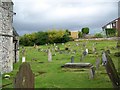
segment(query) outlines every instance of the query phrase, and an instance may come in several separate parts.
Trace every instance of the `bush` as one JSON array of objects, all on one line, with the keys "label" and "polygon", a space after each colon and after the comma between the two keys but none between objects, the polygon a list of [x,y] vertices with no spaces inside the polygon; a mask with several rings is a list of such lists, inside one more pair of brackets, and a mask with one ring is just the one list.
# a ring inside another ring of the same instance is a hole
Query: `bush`
[{"label": "bush", "polygon": [[96,38],[103,38],[103,35],[101,33],[97,33],[93,36]]}]

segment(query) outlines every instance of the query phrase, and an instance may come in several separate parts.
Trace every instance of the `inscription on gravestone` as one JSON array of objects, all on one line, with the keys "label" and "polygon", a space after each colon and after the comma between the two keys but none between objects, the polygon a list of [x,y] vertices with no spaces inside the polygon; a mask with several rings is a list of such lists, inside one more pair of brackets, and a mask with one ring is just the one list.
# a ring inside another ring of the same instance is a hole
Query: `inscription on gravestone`
[{"label": "inscription on gravestone", "polygon": [[22,64],[19,69],[19,71],[16,76],[14,82],[14,86],[16,89],[17,90],[18,87],[20,90],[22,90],[24,88],[33,88],[32,90],[34,90],[34,78],[34,74],[33,74],[29,63],[26,62],[22,63]]}]

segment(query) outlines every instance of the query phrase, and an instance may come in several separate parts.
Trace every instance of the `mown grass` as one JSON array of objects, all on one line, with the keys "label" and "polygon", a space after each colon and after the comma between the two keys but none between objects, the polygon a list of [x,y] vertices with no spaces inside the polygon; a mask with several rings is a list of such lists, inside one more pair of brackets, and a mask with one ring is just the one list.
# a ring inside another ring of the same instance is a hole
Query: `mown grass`
[{"label": "mown grass", "polygon": [[[118,51],[116,47],[116,45],[117,41],[91,41],[81,40],[83,41],[75,42],[71,42],[65,43],[65,45],[57,44],[58,47],[60,47],[60,50],[64,50],[65,46],[66,45],[66,46],[70,44],[70,48],[77,51],[77,53],[67,53],[67,51],[65,51],[66,53],[61,54],[58,52],[52,52],[52,62],[48,62],[47,57],[47,53],[42,51],[39,52],[38,49],[39,48],[44,49],[42,50],[47,50],[48,47],[55,47],[52,45],[47,45],[49,46],[44,45],[38,46],[38,48],[36,49],[32,47],[25,47],[26,49],[26,62],[29,62],[31,66],[31,68],[36,77],[35,78],[35,88],[112,88],[112,84],[107,74],[106,73],[104,66],[103,67],[100,63],[100,67],[99,70],[96,70],[95,78],[94,79],[90,79],[89,76],[89,69],[67,69],[61,68],[61,66],[70,61],[71,56],[74,55],[75,59],[74,62],[87,62],[93,64],[96,68],[96,59],[98,55],[101,60],[101,54],[103,50],[105,50],[110,49],[111,53],[110,55],[115,65],[116,69],[118,69],[118,58],[114,56],[114,53]],[[13,83],[9,85],[4,87],[5,88],[13,88],[14,86],[13,84],[14,78],[16,74],[18,71],[19,67],[21,64],[21,47],[20,50],[20,62],[14,64],[14,70],[10,73],[11,77],[10,79],[2,79],[2,84],[5,85],[11,83]],[[92,52],[93,43],[96,43],[95,48],[96,46],[98,54],[89,54],[85,57],[83,61],[80,61],[80,58],[82,54],[83,49],[84,51],[82,44],[85,42],[87,42],[87,46],[86,47]],[[80,44],[80,46],[76,46],[76,42]],[[31,60],[35,57],[36,61]],[[54,55],[55,54],[57,55]]]}]

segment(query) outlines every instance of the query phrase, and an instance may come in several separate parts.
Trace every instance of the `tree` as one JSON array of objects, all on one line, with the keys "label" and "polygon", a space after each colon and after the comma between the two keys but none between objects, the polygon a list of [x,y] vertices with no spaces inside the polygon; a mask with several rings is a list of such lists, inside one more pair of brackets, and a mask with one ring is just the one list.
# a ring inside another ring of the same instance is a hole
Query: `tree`
[{"label": "tree", "polygon": [[89,32],[89,28],[87,27],[83,28],[82,29],[82,33],[84,34],[88,34]]},{"label": "tree", "polygon": [[82,36],[82,32],[78,31],[78,37],[81,38],[82,38],[83,34]]}]

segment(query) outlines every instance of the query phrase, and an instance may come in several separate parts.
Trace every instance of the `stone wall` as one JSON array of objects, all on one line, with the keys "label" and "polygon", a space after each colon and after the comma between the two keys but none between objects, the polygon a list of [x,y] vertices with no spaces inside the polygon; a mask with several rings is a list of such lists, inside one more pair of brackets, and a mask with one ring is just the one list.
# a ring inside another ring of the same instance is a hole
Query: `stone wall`
[{"label": "stone wall", "polygon": [[12,71],[13,69],[13,63],[15,60],[15,56],[16,58],[15,54],[15,50],[14,46],[13,37],[14,36],[13,33],[13,28],[12,24],[13,20],[13,3],[11,2],[3,2],[0,6],[0,69],[1,73],[7,73]]}]

